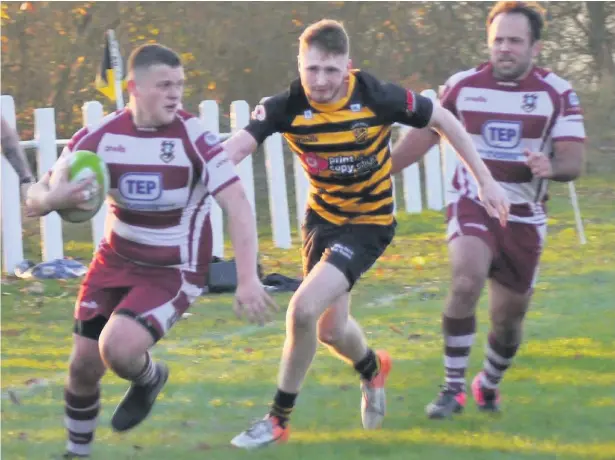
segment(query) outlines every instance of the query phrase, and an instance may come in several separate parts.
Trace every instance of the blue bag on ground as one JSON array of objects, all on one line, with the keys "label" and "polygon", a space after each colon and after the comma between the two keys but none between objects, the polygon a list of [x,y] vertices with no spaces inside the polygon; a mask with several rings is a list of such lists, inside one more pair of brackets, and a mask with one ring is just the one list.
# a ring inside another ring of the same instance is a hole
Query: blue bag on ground
[{"label": "blue bag on ground", "polygon": [[87,266],[76,260],[72,259],[56,259],[51,261],[35,264],[29,260],[25,260],[16,267],[14,272],[17,277],[25,279],[35,278],[36,279],[64,279],[77,278],[83,276],[88,270]]}]

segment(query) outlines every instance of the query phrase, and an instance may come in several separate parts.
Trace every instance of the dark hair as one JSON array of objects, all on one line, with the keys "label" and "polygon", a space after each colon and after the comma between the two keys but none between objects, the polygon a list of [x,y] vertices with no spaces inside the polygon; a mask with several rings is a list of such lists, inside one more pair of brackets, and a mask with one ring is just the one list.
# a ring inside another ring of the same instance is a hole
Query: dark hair
[{"label": "dark hair", "polygon": [[328,19],[324,19],[313,24],[306,28],[299,38],[300,51],[310,46],[315,46],[327,53],[338,55],[347,54],[349,51],[349,39],[343,24],[337,21]]},{"label": "dark hair", "polygon": [[540,40],[542,31],[544,26],[544,22],[543,15],[544,9],[534,2],[512,1],[499,1],[490,11],[487,18],[487,30],[499,14],[522,14],[528,19],[531,31],[531,41],[534,42]]},{"label": "dark hair", "polygon": [[145,69],[157,64],[167,65],[174,68],[182,65],[179,55],[174,51],[169,48],[159,44],[145,44],[136,48],[129,57],[127,64],[127,69],[129,73],[137,69]]}]

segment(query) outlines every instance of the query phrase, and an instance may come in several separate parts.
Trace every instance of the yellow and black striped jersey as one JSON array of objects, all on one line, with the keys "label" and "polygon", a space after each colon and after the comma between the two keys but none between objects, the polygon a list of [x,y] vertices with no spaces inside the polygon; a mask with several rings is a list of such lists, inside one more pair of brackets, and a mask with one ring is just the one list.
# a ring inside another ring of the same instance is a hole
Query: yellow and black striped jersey
[{"label": "yellow and black striped jersey", "polygon": [[319,104],[307,98],[299,79],[292,82],[288,90],[264,101],[264,117],[252,119],[246,129],[260,144],[270,135],[276,132],[282,133],[291,149],[300,159],[310,181],[309,207],[324,219],[336,225],[359,224],[391,225],[394,221],[390,150],[391,125],[397,122],[419,128],[425,127],[430,121],[433,109],[431,100],[394,84],[381,82],[369,73],[357,70],[350,72],[347,93],[340,101],[328,104]]}]

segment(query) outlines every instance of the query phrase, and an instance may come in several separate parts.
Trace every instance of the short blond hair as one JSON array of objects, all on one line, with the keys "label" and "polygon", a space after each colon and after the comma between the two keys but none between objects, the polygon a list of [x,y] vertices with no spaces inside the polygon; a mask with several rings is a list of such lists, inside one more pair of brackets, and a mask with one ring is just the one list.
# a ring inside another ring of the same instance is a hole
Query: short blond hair
[{"label": "short blond hair", "polygon": [[299,39],[300,47],[300,52],[308,47],[313,46],[317,47],[327,53],[338,55],[349,54],[349,38],[345,29],[341,22],[329,19],[323,19],[307,27],[301,35]]}]

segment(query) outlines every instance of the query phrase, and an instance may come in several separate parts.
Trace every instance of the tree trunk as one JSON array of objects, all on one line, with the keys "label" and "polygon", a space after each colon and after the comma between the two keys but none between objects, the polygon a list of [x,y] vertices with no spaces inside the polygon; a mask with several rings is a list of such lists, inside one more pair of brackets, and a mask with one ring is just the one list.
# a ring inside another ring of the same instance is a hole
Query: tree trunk
[{"label": "tree trunk", "polygon": [[589,18],[588,45],[600,80],[606,75],[615,75],[615,65],[613,57],[613,52],[610,34],[606,26],[606,17],[605,2],[586,2],[586,6]]}]

